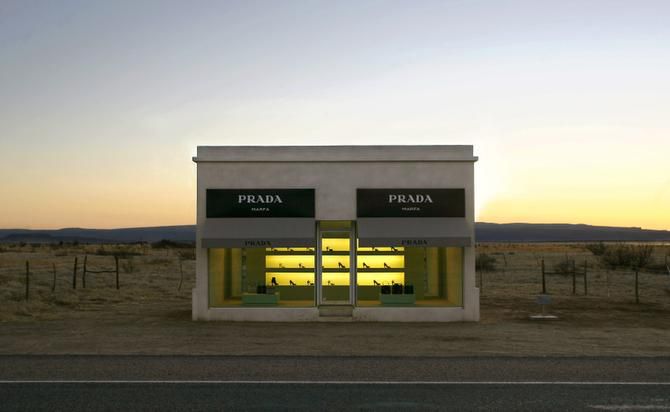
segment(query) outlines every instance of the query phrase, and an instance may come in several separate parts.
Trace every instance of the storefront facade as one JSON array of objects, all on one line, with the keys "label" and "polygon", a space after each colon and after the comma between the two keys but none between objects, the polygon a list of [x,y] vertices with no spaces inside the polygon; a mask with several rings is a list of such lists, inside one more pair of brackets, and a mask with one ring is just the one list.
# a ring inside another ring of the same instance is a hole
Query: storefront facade
[{"label": "storefront facade", "polygon": [[474,216],[474,158],[472,146],[328,146],[226,147],[199,147],[194,161],[197,165],[197,207],[196,286],[193,290],[193,320],[274,321],[314,321],[339,319],[361,321],[479,321],[479,293],[475,285]]}]

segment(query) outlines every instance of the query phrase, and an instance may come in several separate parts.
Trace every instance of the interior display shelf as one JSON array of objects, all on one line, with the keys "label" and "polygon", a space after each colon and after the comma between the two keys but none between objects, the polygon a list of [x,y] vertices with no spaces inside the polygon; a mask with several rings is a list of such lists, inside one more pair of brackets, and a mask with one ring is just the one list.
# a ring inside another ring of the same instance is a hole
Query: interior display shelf
[{"label": "interior display shelf", "polygon": [[402,251],[358,251],[357,254],[360,255],[366,255],[381,256],[398,255],[402,255],[405,253]]},{"label": "interior display shelf", "polygon": [[350,269],[348,267],[346,268],[323,268],[322,271],[324,273],[330,273],[335,272],[344,273],[348,273]]},{"label": "interior display shelf", "polygon": [[269,287],[277,289],[289,288],[293,288],[297,289],[302,288],[314,288],[314,283],[313,283],[309,285],[302,285],[298,284],[294,285],[286,284],[282,284],[274,286],[267,286]]},{"label": "interior display shelf", "polygon": [[351,253],[348,251],[325,251],[325,250],[321,252],[323,256],[336,256],[334,255],[341,256],[347,256]]},{"label": "interior display shelf", "polygon": [[308,256],[312,256],[316,253],[313,251],[268,251],[267,250],[266,255],[288,256],[297,256],[301,255]]},{"label": "interior display shelf", "polygon": [[406,269],[403,267],[379,268],[365,268],[359,267],[358,269],[357,267],[357,272],[362,273],[379,273],[394,272],[403,271]]},{"label": "interior display shelf", "polygon": [[292,273],[299,272],[312,273],[316,270],[313,268],[285,268],[287,267],[281,268],[271,268],[269,267],[265,269],[265,272],[272,272],[281,273],[285,272]]}]

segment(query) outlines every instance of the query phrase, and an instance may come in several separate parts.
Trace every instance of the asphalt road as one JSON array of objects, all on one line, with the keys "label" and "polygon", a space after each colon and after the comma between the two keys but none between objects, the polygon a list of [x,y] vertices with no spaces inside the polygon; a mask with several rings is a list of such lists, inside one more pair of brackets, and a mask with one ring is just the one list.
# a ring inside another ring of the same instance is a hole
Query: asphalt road
[{"label": "asphalt road", "polygon": [[670,410],[670,358],[477,358],[319,357],[107,356],[0,356],[0,410],[124,410],[459,410],[514,410],[518,411],[565,410]]}]

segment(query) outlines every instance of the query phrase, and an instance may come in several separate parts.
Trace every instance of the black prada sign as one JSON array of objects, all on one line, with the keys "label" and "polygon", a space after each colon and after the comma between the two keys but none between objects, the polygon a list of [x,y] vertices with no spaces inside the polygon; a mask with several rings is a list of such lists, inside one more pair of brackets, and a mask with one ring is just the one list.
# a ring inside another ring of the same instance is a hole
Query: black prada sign
[{"label": "black prada sign", "polygon": [[465,217],[465,189],[357,189],[357,217]]},{"label": "black prada sign", "polygon": [[238,218],[261,217],[315,217],[315,210],[314,189],[206,189],[206,218]]}]

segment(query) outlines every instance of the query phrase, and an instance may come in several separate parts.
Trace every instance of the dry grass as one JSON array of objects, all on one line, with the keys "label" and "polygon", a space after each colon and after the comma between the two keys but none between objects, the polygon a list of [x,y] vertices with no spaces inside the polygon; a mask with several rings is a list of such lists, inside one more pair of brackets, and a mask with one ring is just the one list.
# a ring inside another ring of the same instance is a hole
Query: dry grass
[{"label": "dry grass", "polygon": [[[111,313],[133,311],[141,305],[155,303],[168,308],[181,307],[190,308],[191,290],[194,285],[194,261],[183,261],[183,268],[186,274],[181,290],[177,290],[180,277],[179,271],[178,250],[163,249],[154,250],[144,245],[92,245],[55,247],[47,245],[39,246],[28,245],[21,247],[16,244],[12,247],[5,247],[5,252],[0,254],[0,321],[41,320],[60,319],[88,312],[107,312]],[[115,270],[114,253],[120,253],[120,290],[115,289],[115,273],[87,274],[85,289],[82,282],[84,256],[87,256],[87,266],[89,270]],[[29,300],[25,298],[25,261],[30,261],[30,283]],[[74,262],[75,256],[78,260],[77,289],[72,288]],[[56,288],[52,293],[54,263],[56,267]]]}]

